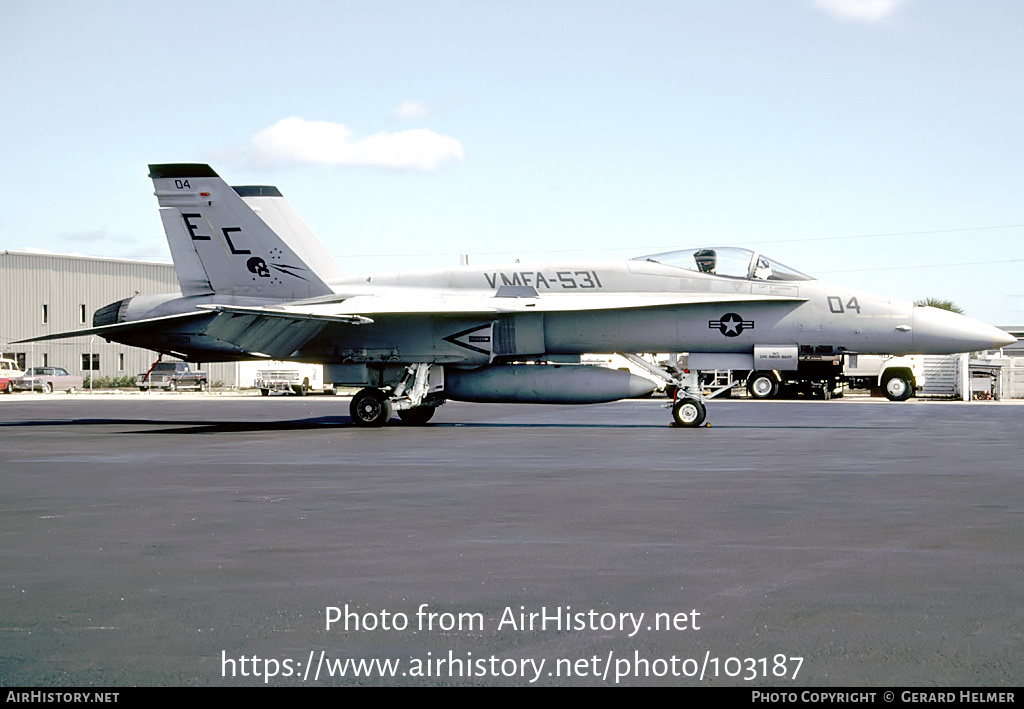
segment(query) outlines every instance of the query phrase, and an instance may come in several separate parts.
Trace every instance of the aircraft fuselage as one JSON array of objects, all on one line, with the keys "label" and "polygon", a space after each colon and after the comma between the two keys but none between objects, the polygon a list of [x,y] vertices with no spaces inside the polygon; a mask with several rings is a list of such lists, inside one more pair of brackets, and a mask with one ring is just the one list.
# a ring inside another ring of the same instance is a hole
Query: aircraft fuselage
[{"label": "aircraft fuselage", "polygon": [[[446,398],[480,401],[588,403],[642,395],[655,387],[650,379],[619,371],[570,364],[574,356],[589,353],[689,352],[691,369],[794,369],[801,354],[870,353],[874,354],[951,353],[999,347],[1015,340],[1004,332],[970,318],[822,282],[758,253],[732,247],[691,249],[626,260],[520,264],[347,277],[274,186],[229,187],[207,164],[152,164],[149,169],[182,293],[128,298],[97,310],[92,329],[44,336],[40,339],[95,334],[112,340],[203,362],[260,359],[304,361],[324,364],[324,382],[363,388],[353,397],[350,412],[357,425],[384,425],[393,409],[408,423],[425,423]],[[673,417],[680,426],[698,426],[705,419],[701,384],[656,367],[647,371],[685,393],[673,404]]]},{"label": "aircraft fuselage", "polygon": [[[650,261],[609,261],[496,267],[476,267],[357,277],[332,284],[336,295],[306,301],[302,311],[323,315],[355,314],[368,296],[378,301],[396,300],[395,313],[378,305],[371,325],[325,324],[319,334],[292,350],[286,337],[262,356],[320,362],[422,362],[480,364],[500,358],[623,352],[656,352],[753,353],[755,345],[789,345],[820,353],[930,354],[974,350],[990,346],[1002,333],[995,328],[961,316],[812,279],[776,282],[696,273]],[[202,361],[244,358],[245,348],[219,336],[230,316],[210,314],[207,318],[161,328],[154,343],[154,332],[125,333],[127,344],[154,347]],[[132,298],[121,322],[194,312],[199,305],[267,305],[265,300],[244,295],[174,296]],[[426,312],[409,312],[409,304],[419,301]],[[293,310],[303,303],[288,302]]]}]

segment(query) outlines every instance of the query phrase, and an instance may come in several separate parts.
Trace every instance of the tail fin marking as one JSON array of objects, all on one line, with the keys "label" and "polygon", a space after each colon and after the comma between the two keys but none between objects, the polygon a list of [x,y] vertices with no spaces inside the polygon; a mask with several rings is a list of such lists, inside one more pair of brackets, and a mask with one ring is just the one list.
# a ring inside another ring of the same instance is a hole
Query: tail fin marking
[{"label": "tail fin marking", "polygon": [[[245,296],[281,300],[301,299],[332,294],[332,290],[305,259],[244,201],[242,197],[207,165],[197,164],[150,165],[150,173],[161,210],[161,216],[183,294],[187,295],[206,294]],[[322,249],[307,227],[306,233],[291,240],[305,242],[311,239]],[[308,254],[316,254],[312,249],[305,249]]]}]

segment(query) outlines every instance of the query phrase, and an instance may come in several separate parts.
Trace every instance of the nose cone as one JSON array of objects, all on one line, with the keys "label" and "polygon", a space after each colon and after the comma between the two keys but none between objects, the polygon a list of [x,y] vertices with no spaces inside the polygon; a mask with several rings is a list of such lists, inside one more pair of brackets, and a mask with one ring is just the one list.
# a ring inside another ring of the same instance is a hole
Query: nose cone
[{"label": "nose cone", "polygon": [[915,352],[922,354],[949,354],[999,348],[1007,346],[1016,342],[1016,338],[1000,329],[969,317],[933,307],[914,307],[913,312],[913,339]]}]

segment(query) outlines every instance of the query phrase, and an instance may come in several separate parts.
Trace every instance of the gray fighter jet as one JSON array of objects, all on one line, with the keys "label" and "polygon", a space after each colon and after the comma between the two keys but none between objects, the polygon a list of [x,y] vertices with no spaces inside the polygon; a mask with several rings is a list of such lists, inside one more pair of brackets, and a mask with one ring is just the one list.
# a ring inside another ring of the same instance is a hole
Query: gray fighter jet
[{"label": "gray fighter jet", "polygon": [[[642,396],[654,389],[652,380],[622,371],[578,364],[581,353],[689,352],[689,369],[794,370],[801,355],[851,353],[900,354],[953,353],[1003,347],[1016,339],[995,327],[961,315],[822,282],[754,251],[735,248],[700,248],[616,261],[560,262],[347,276],[274,187],[230,187],[206,164],[163,164],[149,166],[181,293],[130,297],[95,311],[93,328],[35,339],[40,340],[89,334],[199,362],[270,359],[323,363],[325,384],[361,388],[351,401],[351,420],[360,426],[383,426],[395,411],[404,422],[423,425],[446,399],[479,402],[584,404]],[[681,374],[632,359],[678,391],[671,408],[677,426],[699,427],[706,418],[705,398],[695,371]]]}]

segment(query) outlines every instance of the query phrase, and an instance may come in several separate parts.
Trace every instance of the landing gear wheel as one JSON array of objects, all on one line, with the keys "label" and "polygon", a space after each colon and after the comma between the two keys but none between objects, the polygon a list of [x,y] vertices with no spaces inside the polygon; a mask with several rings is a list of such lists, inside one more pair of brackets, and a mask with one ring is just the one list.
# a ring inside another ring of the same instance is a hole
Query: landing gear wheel
[{"label": "landing gear wheel", "polygon": [[695,399],[682,398],[675,403],[672,410],[674,422],[679,426],[686,427],[698,427],[705,421],[706,415],[706,409],[703,403]]},{"label": "landing gear wheel", "polygon": [[904,401],[910,398],[913,393],[913,387],[909,380],[905,377],[900,375],[894,375],[884,383],[884,388],[885,396],[891,401]]},{"label": "landing gear wheel", "polygon": [[773,398],[777,395],[779,387],[778,382],[771,373],[763,372],[755,372],[750,378],[747,383],[747,389],[749,394],[752,398],[763,399],[768,399]]},{"label": "landing gear wheel", "polygon": [[410,409],[402,410],[397,412],[400,419],[407,424],[412,425],[424,425],[431,419],[437,407],[431,406],[419,406]]},{"label": "landing gear wheel", "polygon": [[363,427],[383,427],[391,417],[392,409],[391,404],[385,393],[375,388],[369,387],[361,390],[353,396],[350,406],[350,415],[354,424]]}]

